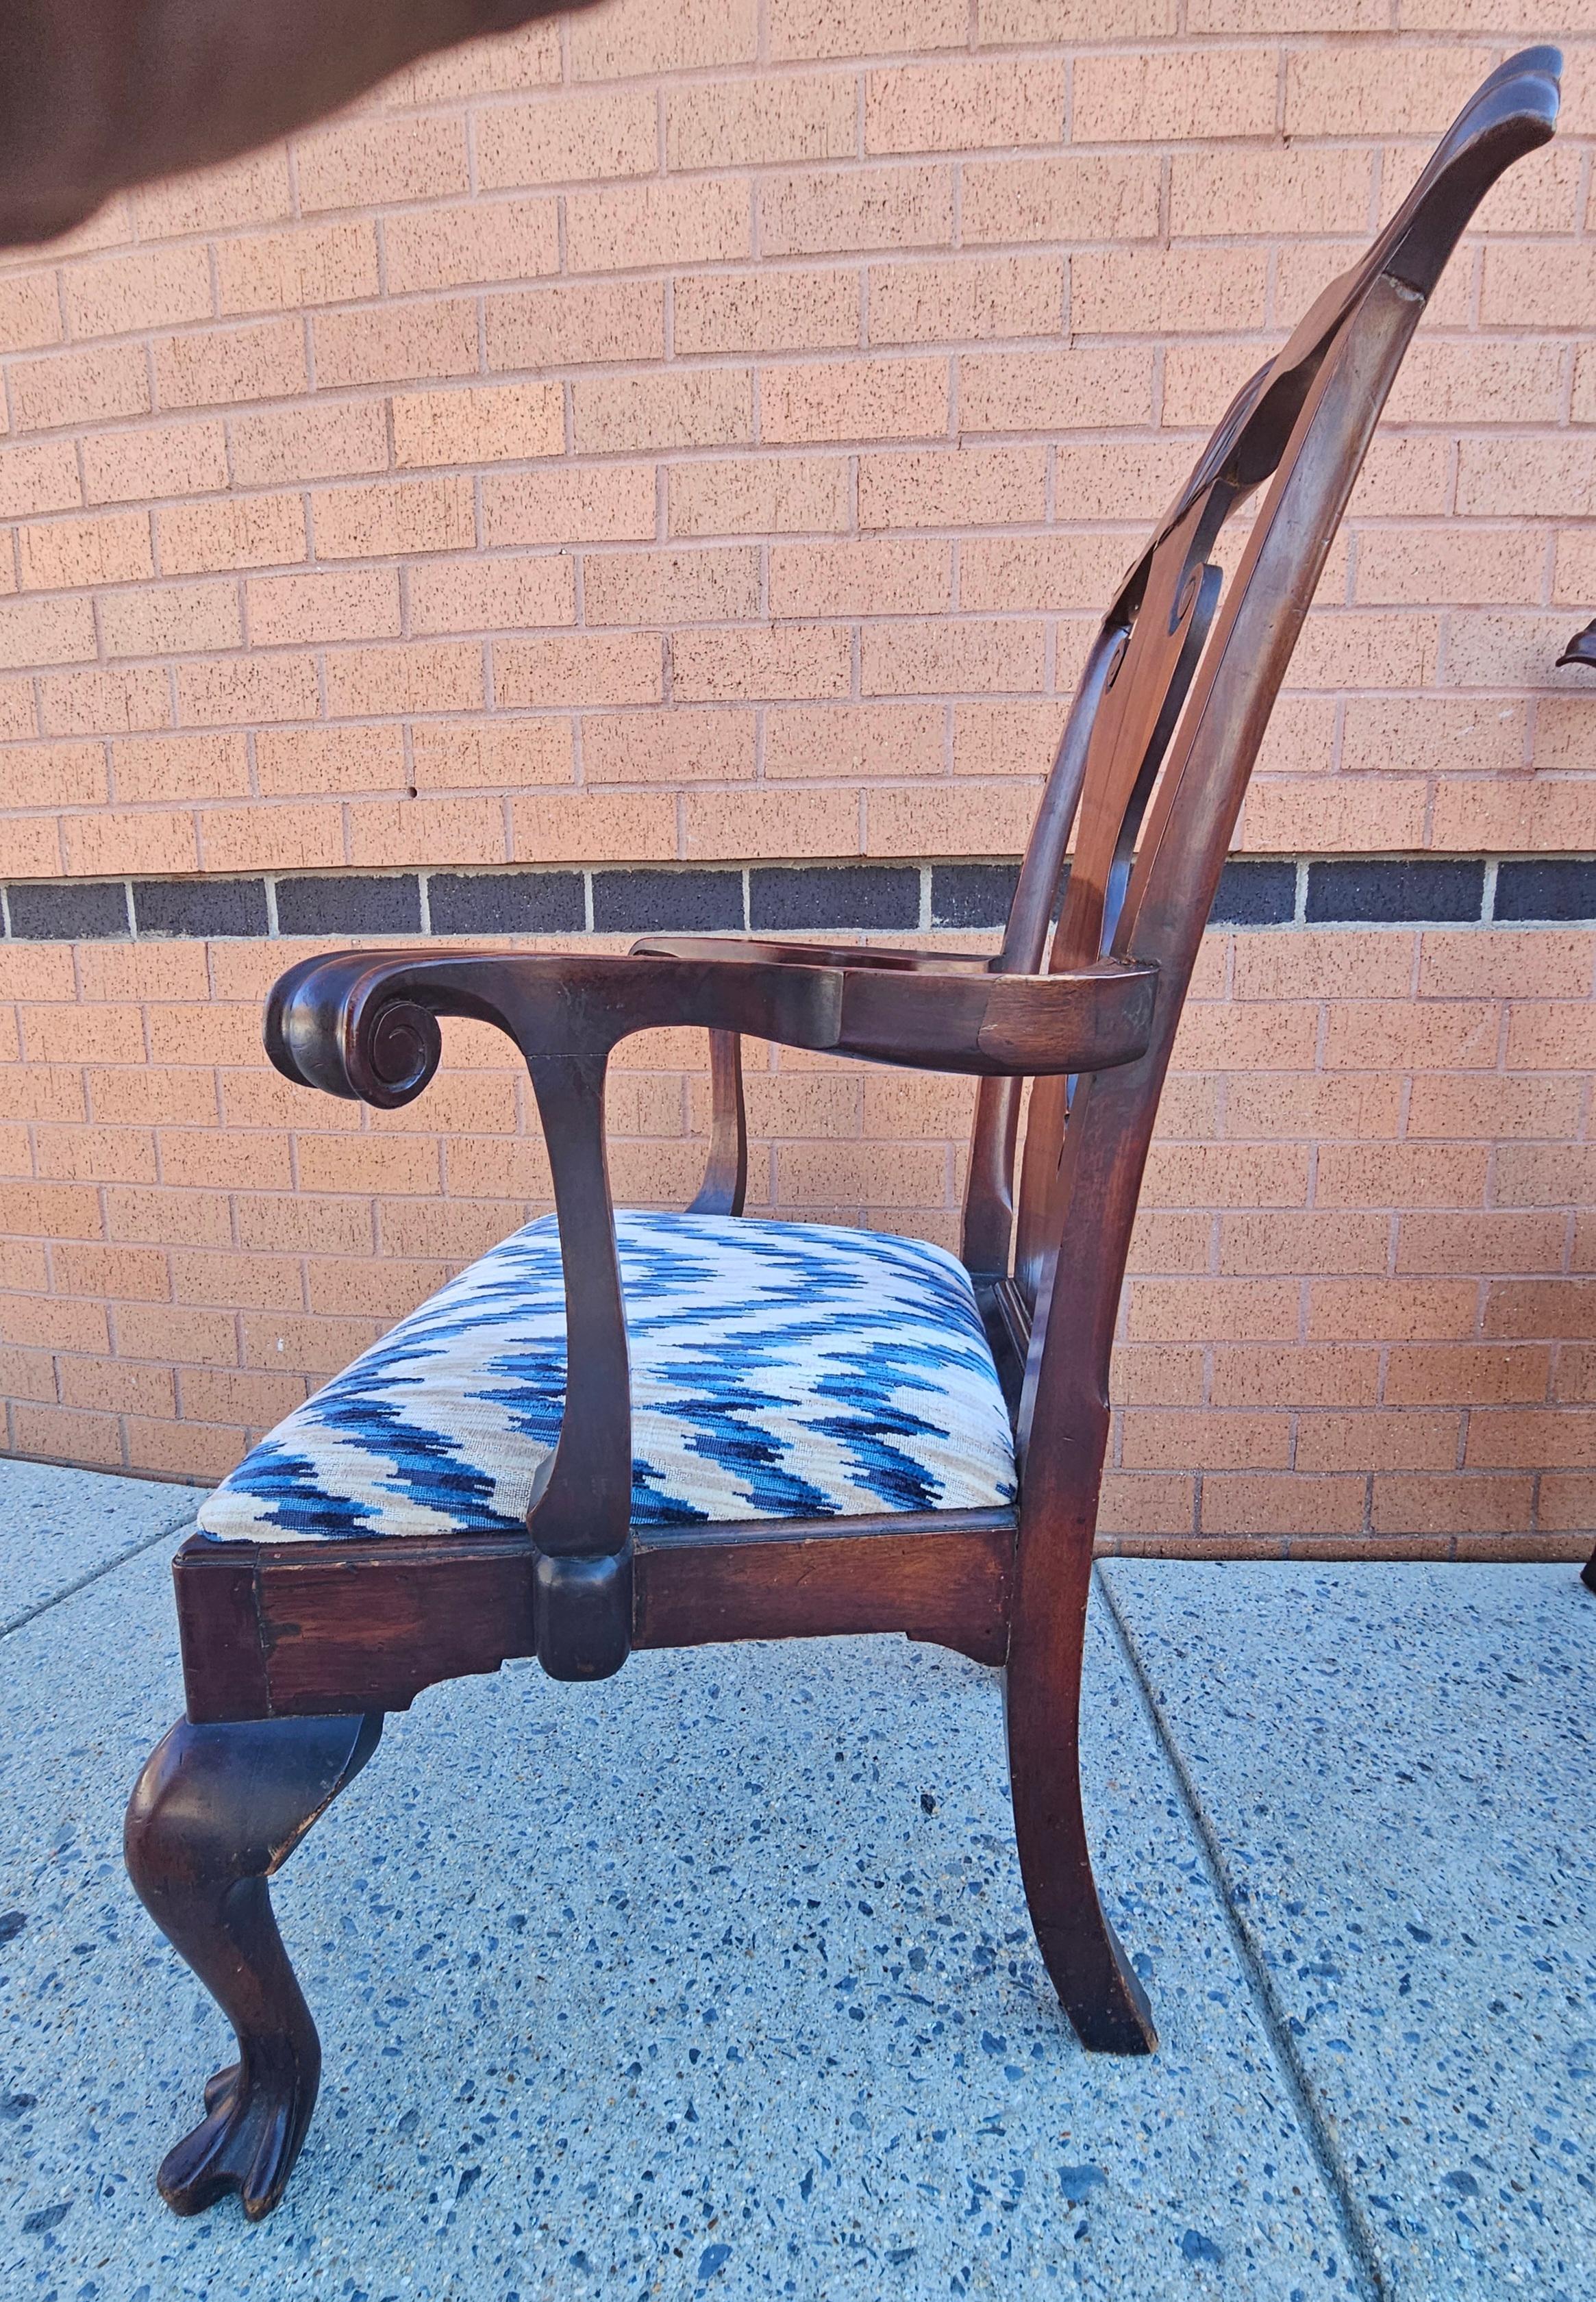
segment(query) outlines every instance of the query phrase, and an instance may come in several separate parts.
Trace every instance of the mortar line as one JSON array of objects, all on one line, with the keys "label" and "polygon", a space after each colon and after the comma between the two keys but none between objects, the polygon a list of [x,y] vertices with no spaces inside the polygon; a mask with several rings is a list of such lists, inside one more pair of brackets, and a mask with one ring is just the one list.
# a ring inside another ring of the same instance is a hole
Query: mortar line
[{"label": "mortar line", "polygon": [[0,1641],[4,1639],[124,1564],[192,1522],[194,1513],[189,1511],[181,1515],[113,1558],[94,1567],[70,1584],[0,1624]]},{"label": "mortar line", "polygon": [[1382,2267],[1374,2238],[1315,2097],[1284,2014],[1275,2000],[1265,1965],[1240,1917],[1231,1872],[1219,1838],[1106,1576],[1094,1565],[1093,1581],[1105,1600],[1118,1644],[1137,1686],[1157,1743],[1172,1772],[1220,1899],[1229,1932],[1303,2131],[1337,2213],[1342,2239],[1367,2294],[1377,2302],[1393,2302],[1394,2291]]}]

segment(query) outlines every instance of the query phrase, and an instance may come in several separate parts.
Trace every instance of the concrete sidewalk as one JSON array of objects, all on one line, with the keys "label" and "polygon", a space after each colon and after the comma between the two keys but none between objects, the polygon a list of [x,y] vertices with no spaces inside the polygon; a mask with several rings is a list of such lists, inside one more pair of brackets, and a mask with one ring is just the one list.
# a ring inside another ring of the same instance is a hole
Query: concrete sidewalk
[{"label": "concrete sidewalk", "polygon": [[1568,1567],[1111,1564],[1100,1570],[1088,1645],[1088,1784],[1101,1885],[1151,1992],[1164,2043],[1150,2063],[1088,2061],[1061,2019],[1031,1945],[1008,1824],[998,1678],[958,1657],[888,1639],[639,1655],[603,1686],[561,1688],[530,1668],[434,1690],[390,1728],[375,1760],[281,1875],[276,1901],[327,2049],[318,2119],[283,2207],[256,2231],[230,2205],[185,2224],[160,2206],[150,2177],[230,2045],[220,2018],[139,1910],[120,1867],[120,1811],[138,1765],[181,1707],[167,1559],[193,1491],[0,1462],[0,2297],[6,2302],[221,2302],[311,2296],[360,2302],[522,2302],[575,2296],[878,2298],[1054,2291],[1113,2298],[1525,2297],[1580,2302],[1596,2289],[1596,1931],[1590,1884],[1596,1836],[1596,1603]]}]

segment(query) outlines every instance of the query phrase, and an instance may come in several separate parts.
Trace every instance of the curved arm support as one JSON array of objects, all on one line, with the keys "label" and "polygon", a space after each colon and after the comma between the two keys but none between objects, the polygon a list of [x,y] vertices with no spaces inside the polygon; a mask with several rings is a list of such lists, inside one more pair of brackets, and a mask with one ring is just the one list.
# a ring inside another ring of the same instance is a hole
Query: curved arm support
[{"label": "curved arm support", "polygon": [[605,1061],[601,1056],[584,1061],[565,1057],[531,1057],[528,1064],[552,1167],[566,1297],[567,1371],[566,1404],[557,1449],[529,1507],[528,1528],[541,1551],[559,1558],[617,1554],[625,1546],[629,1525],[632,1476],[628,1353],[606,1155],[604,1117]]},{"label": "curved arm support", "polygon": [[710,1036],[711,1099],[710,1139],[703,1181],[686,1212],[711,1215],[741,1215],[744,1206],[747,1176],[747,1135],[740,1035],[711,1029]]}]

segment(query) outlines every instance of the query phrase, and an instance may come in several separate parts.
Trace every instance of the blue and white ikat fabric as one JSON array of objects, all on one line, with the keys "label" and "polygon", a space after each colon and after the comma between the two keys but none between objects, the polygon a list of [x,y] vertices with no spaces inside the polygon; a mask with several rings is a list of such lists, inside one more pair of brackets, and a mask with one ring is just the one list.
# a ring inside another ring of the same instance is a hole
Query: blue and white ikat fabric
[{"label": "blue and white ikat fabric", "polygon": [[[624,1211],[616,1222],[633,1374],[634,1524],[640,1526],[995,1507],[1012,1500],[1016,1484],[1009,1419],[967,1274],[953,1255],[928,1242],[826,1226]],[[513,1234],[448,1284],[281,1423],[205,1501],[197,1518],[210,1537],[274,1541],[509,1533],[522,1526],[537,1471],[557,1443],[567,1375],[562,1268],[555,1222],[546,1217]]]}]

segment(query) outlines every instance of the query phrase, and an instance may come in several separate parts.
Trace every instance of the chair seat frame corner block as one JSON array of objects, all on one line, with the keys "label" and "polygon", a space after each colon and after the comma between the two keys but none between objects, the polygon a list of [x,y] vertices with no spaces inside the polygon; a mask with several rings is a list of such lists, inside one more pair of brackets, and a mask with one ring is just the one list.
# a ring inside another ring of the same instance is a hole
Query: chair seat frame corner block
[{"label": "chair seat frame corner block", "polygon": [[[1079,1796],[1078,1730],[1083,1631],[1109,1412],[1109,1349],[1149,1138],[1188,984],[1266,720],[1378,416],[1427,299],[1480,198],[1504,169],[1554,133],[1561,58],[1541,47],[1507,61],[1477,90],[1367,256],[1323,292],[1278,354],[1241,390],[1108,611],[1085,667],[1034,827],[1000,954],[994,958],[718,937],[651,939],[625,955],[358,951],[310,960],[286,974],[270,997],[265,1035],[277,1069],[302,1085],[391,1109],[421,1094],[440,1060],[440,1017],[484,1020],[509,1036],[526,1061],[550,1155],[565,1280],[568,1374],[558,1447],[517,1536],[285,1543],[190,1539],[174,1562],[188,1709],[141,1774],[127,1814],[126,1858],[139,1896],[235,2027],[239,2058],[206,2089],[206,2116],[159,2170],[168,2204],[192,2214],[234,2190],[253,2219],[279,2200],[315,2107],[317,2036],[274,1925],[266,1880],[375,1749],[382,1718],[430,1684],[531,1654],[567,1680],[607,1676],[635,1648],[892,1630],[1004,1667],[1014,1819],[1022,1879],[1045,1966],[1085,2047],[1138,2054],[1155,2046],[1151,2012],[1097,1898]],[[689,1024],[710,1033],[713,1118],[700,1213],[741,1214],[745,1170],[740,1035],[873,1063],[975,1075],[979,1082],[962,1246],[1012,1417],[1020,1493],[1013,1508],[634,1529],[626,1328],[604,1151],[605,1066],[627,1034]],[[1255,512],[1228,580],[1214,557],[1222,526],[1249,499]],[[1021,1160],[1020,1091],[1032,1083]]]}]

